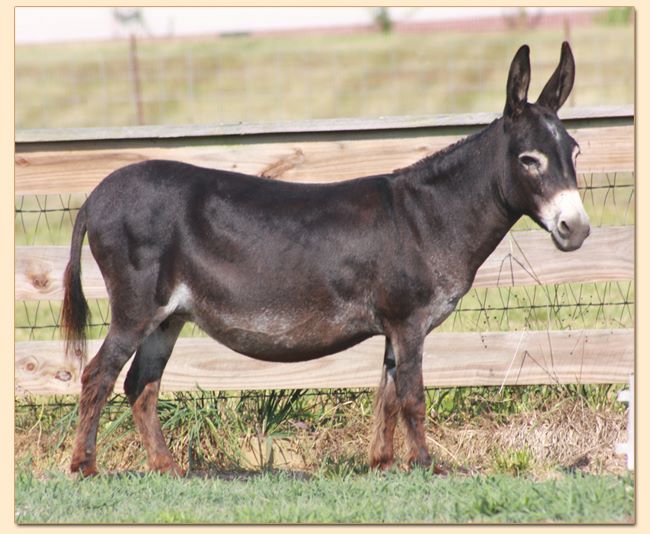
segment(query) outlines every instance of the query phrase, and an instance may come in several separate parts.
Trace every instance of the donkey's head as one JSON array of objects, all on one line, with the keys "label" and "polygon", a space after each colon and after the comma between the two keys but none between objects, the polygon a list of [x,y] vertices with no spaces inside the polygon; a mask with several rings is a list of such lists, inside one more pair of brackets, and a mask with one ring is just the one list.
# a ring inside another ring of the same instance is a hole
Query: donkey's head
[{"label": "donkey's head", "polygon": [[507,98],[504,113],[504,129],[507,140],[508,171],[505,195],[508,203],[515,212],[528,215],[551,234],[557,247],[564,251],[576,250],[590,233],[589,221],[577,189],[576,174],[576,159],[580,151],[577,142],[570,136],[557,116],[557,111],[566,100],[573,86],[575,71],[575,64],[569,43],[563,42],[559,65],[543,89],[536,103],[528,103],[527,98],[530,76],[529,46],[524,45],[518,50],[511,64],[507,85]]}]

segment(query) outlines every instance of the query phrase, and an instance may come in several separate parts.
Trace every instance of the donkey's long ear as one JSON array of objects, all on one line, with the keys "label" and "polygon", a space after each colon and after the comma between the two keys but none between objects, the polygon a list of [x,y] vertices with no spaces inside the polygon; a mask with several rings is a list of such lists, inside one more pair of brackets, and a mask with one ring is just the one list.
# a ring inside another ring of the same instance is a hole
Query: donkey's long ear
[{"label": "donkey's long ear", "polygon": [[530,65],[529,54],[530,50],[527,45],[523,45],[519,49],[514,57],[510,67],[507,84],[507,95],[504,115],[508,117],[514,118],[522,112],[527,102],[527,95],[530,82]]},{"label": "donkey's long ear", "polygon": [[541,93],[537,101],[539,105],[544,106],[556,112],[564,103],[568,97],[573,87],[575,75],[575,64],[573,55],[569,44],[565,41],[562,45],[560,62],[554,73],[548,81]]}]

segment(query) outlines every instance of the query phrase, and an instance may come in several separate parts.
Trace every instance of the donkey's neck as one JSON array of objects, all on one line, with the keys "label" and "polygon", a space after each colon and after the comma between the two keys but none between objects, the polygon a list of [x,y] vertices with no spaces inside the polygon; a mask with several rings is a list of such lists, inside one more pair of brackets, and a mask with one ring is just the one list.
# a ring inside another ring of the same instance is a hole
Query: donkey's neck
[{"label": "donkey's neck", "polygon": [[433,262],[440,254],[451,255],[459,260],[459,265],[468,265],[472,278],[477,269],[493,251],[519,217],[509,209],[502,190],[503,178],[507,171],[506,146],[502,120],[496,120],[483,130],[456,143],[406,168],[395,172],[403,178],[405,197],[410,197],[408,213],[412,226],[417,224],[422,235],[421,246],[429,248]]},{"label": "donkey's neck", "polygon": [[503,128],[503,119],[497,119],[477,133],[467,136],[439,151],[422,159],[407,167],[395,172],[407,175],[410,180],[435,187],[441,184],[447,184],[451,187],[456,189],[469,187],[474,188],[486,184],[485,172],[488,171],[492,174],[502,174],[504,170],[506,149]]}]

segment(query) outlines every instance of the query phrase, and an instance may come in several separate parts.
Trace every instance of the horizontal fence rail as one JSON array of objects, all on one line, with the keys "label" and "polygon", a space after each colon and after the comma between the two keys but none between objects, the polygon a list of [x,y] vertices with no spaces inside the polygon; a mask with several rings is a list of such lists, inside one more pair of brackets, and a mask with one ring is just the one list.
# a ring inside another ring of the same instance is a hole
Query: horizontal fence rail
[{"label": "horizontal fence rail", "polygon": [[[432,333],[425,339],[423,365],[424,382],[426,386],[449,387],[456,386],[626,382],[634,365],[633,332],[628,329],[613,330],[491,332],[447,333]],[[374,337],[348,350],[312,361],[296,363],[274,363],[259,361],[238,354],[210,339],[202,338],[179,338],[160,385],[164,391],[181,391],[201,389],[224,390],[290,388],[320,388],[375,387],[379,384],[384,348],[384,338]],[[16,343],[16,393],[20,395],[31,394],[75,394],[80,392],[78,369],[63,359],[62,341]],[[115,390],[120,393],[130,361],[118,379]],[[88,343],[91,354],[100,348],[101,341]]]},{"label": "horizontal fence rail", "polygon": [[[474,281],[474,287],[493,287],[597,281],[631,280],[634,276],[634,228],[629,226],[617,227],[593,228],[592,234],[580,249],[569,254],[559,251],[553,244],[548,233],[541,231],[523,231],[507,235],[498,247],[480,268]],[[21,246],[16,248],[16,267],[15,294],[17,300],[63,300],[63,273],[68,261],[70,248],[66,246]],[[87,298],[107,298],[107,293],[102,276],[88,246],[82,248],[82,280],[84,292]]]},{"label": "horizontal fence rail", "polygon": [[[187,127],[178,132],[172,126],[167,137],[159,127],[132,127],[128,138],[116,139],[117,132],[110,128],[89,135],[80,130],[76,141],[59,130],[17,132],[15,166],[17,195],[89,192],[108,174],[123,165],[156,158],[175,159],[202,166],[260,175],[269,178],[303,182],[328,182],[387,172],[406,166],[455,142],[486,124],[485,113],[472,121],[468,118],[460,125],[446,126],[450,121],[422,120],[408,122],[403,119],[396,120],[356,121],[359,129],[351,130],[350,121],[345,121],[346,128],[326,131],[320,121],[308,121],[311,125],[281,134],[269,126],[267,131],[252,125],[249,131],[240,126],[235,135],[231,126],[209,128],[197,127],[194,135],[189,135]],[[585,113],[585,118],[568,120],[569,131],[581,145],[581,155],[578,160],[578,173],[629,172],[634,171],[634,130],[628,108],[618,109],[618,114],[601,119],[592,113]]]},{"label": "horizontal fence rail", "polygon": [[[153,139],[188,139],[206,137],[220,137],[280,134],[340,134],[344,132],[354,136],[362,135],[366,132],[386,130],[417,130],[434,128],[438,130],[466,128],[473,129],[486,125],[500,117],[500,113],[482,113],[425,115],[419,116],[394,116],[362,119],[358,118],[341,118],[294,121],[273,121],[257,123],[239,123],[208,125],[151,125],[143,126],[40,129],[18,130],[15,141],[23,145],[39,143],[116,140],[115,141]],[[600,126],[629,125],[633,112],[633,106],[607,106],[591,108],[569,108],[560,110],[559,116],[567,127],[574,128]]]},{"label": "horizontal fence rail", "polygon": [[[466,115],[384,118],[369,120],[344,119],[288,123],[240,124],[213,126],[161,127],[20,131],[16,133],[15,192],[17,196],[88,193],[109,173],[125,164],[154,158],[175,159],[203,166],[233,170],[276,179],[305,182],[328,182],[385,172],[408,165],[476,131],[496,118],[492,113]],[[634,368],[634,332],[630,328],[547,331],[432,333],[425,342],[424,379],[427,386],[583,383],[624,383]],[[383,340],[375,337],[341,353],[309,362],[286,364],[260,362],[237,354],[208,338],[180,338],[163,379],[163,390],[310,388],[377,386],[383,353]],[[556,250],[548,234],[539,230],[511,232],[478,271],[473,287],[482,288],[634,280],[634,226],[596,226],[582,248],[569,254]],[[631,107],[570,110],[563,117],[569,131],[581,145],[578,174],[634,172],[634,115]],[[79,375],[74,363],[64,361],[61,341],[28,341],[16,343],[16,395],[79,393]],[[69,254],[69,246],[17,246],[15,292],[16,301],[62,300],[62,277]],[[83,285],[87,298],[106,298],[106,287],[87,246],[82,255]],[[89,349],[93,355],[101,342],[91,341]]]}]

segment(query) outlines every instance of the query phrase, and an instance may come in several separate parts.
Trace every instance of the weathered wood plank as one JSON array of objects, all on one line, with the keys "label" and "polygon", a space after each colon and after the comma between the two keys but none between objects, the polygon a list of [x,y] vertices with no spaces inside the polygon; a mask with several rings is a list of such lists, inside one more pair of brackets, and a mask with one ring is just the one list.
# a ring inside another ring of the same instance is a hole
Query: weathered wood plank
[{"label": "weathered wood plank", "polygon": [[[89,192],[106,176],[116,169],[127,164],[156,158],[173,159],[206,167],[223,169],[297,182],[329,182],[387,172],[406,166],[459,140],[459,135],[422,135],[414,134],[404,137],[372,137],[352,139],[324,134],[314,134],[310,136],[295,139],[291,136],[255,141],[245,137],[239,138],[164,139],[156,140],[93,141],[74,143],[55,143],[18,145],[15,157],[15,191],[16,195]],[[578,173],[619,172],[631,172],[634,168],[634,126],[615,126],[570,130],[581,146],[582,154],[578,160]]]},{"label": "weathered wood plank", "polygon": [[[292,121],[241,122],[235,123],[187,125],[158,125],[111,127],[38,129],[17,130],[16,135],[16,142],[21,144],[30,143],[48,143],[52,142],[139,139],[158,139],[241,136],[278,134],[340,132],[358,132],[386,130],[429,129],[433,128],[440,129],[454,127],[482,127],[497,119],[502,113],[488,112],[478,113],[425,115],[415,116],[396,116],[365,118],[341,118]],[[634,107],[630,105],[623,106],[606,106],[583,108],[568,108],[560,111],[560,118],[571,127],[590,125],[598,121],[605,121],[611,124],[620,122],[631,123],[634,115]]]},{"label": "weathered wood plank", "polygon": [[[70,246],[18,246],[15,250],[15,300],[63,300],[63,274],[69,258]],[[106,298],[107,294],[105,285],[100,271],[87,245],[82,250],[82,286],[86,298]]]},{"label": "weathered wood plank", "polygon": [[[527,231],[511,232],[480,268],[474,283],[474,287],[486,287],[597,281],[630,280],[634,278],[634,226],[594,228],[582,248],[569,254],[559,251],[553,244],[549,235],[542,231]],[[15,299],[20,300],[63,300],[62,278],[69,254],[69,247],[65,246],[16,247]],[[106,298],[106,290],[101,274],[87,246],[82,251],[82,283],[87,298]]]},{"label": "weathered wood plank", "polygon": [[[424,381],[427,386],[447,387],[458,386],[578,383],[624,383],[634,368],[634,338],[633,329],[576,331],[483,333],[434,333],[427,337],[424,349]],[[378,336],[341,353],[308,362],[283,364],[256,361],[236,353],[208,338],[181,338],[177,344],[162,381],[163,391],[268,389],[281,388],[312,388],[375,387],[379,382],[384,340]],[[64,361],[61,342],[17,342],[15,352],[15,391],[17,395],[77,394],[80,390],[78,369]],[[121,392],[128,363],[116,383],[116,392]],[[91,354],[98,349],[100,341],[90,343]]]},{"label": "weathered wood plank", "polygon": [[620,226],[616,227],[594,227],[589,237],[578,250],[568,253],[558,250],[552,242],[550,235],[542,230],[510,232],[479,269],[474,281],[474,287],[495,287],[578,282],[596,282],[622,280],[632,280],[634,276],[634,226]]}]

